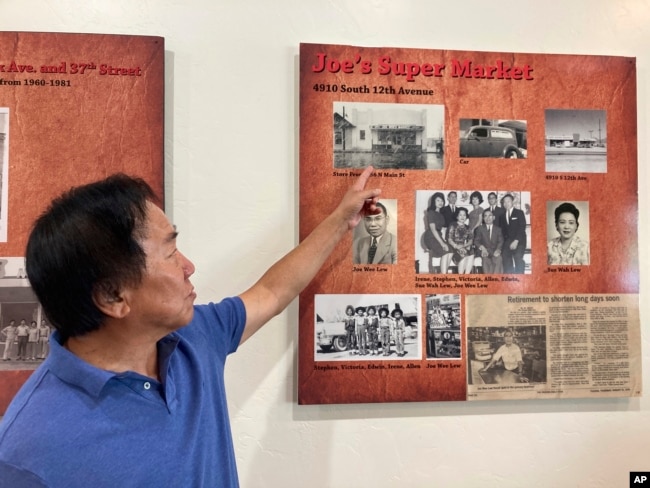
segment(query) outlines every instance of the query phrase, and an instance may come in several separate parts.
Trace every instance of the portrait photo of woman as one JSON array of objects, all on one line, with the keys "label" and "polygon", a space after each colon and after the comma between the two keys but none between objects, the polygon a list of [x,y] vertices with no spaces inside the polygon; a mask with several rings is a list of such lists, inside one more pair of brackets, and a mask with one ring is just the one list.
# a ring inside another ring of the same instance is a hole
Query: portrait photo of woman
[{"label": "portrait photo of woman", "polygon": [[590,261],[589,246],[589,221],[588,202],[560,202],[553,201],[547,202],[548,230],[547,256],[549,265],[588,265]]}]

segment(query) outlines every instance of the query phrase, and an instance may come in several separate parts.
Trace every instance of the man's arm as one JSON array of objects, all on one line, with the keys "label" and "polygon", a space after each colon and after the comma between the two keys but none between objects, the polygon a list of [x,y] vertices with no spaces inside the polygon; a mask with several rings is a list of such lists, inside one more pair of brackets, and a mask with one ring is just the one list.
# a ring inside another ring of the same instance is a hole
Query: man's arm
[{"label": "man's arm", "polygon": [[523,242],[526,238],[526,220],[525,215],[523,211],[517,209],[519,223],[518,224],[517,231],[516,235],[519,242]]},{"label": "man's arm", "polygon": [[370,165],[346,193],[337,208],[328,216],[295,248],[276,263],[249,289],[240,295],[245,305],[247,318],[241,342],[245,341],[270,319],[281,312],[303,290],[316,274],[342,237],[357,225],[365,215],[381,212],[375,206],[380,189],[364,189],[373,169]]}]

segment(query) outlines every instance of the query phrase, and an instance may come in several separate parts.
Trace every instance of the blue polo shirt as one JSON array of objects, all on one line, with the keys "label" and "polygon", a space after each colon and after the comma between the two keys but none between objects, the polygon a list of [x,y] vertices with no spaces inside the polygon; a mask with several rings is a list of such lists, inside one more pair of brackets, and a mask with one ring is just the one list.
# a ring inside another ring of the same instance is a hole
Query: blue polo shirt
[{"label": "blue polo shirt", "polygon": [[93,367],[62,347],[57,332],[52,337],[50,355],[23,386],[10,405],[0,425],[0,487],[108,487],[237,487],[238,481],[224,386],[224,368],[227,355],[236,350],[242,335],[246,317],[243,302],[238,298],[228,298],[219,303],[196,306],[192,323],[158,342],[160,382],[133,372],[115,373]]}]

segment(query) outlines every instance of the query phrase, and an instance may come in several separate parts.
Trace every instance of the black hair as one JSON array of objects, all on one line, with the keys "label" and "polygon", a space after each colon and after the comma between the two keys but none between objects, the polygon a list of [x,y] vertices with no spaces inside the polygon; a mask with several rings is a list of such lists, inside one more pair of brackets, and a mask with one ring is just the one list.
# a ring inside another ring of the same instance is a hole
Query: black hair
[{"label": "black hair", "polygon": [[26,270],[31,285],[52,325],[60,332],[63,341],[99,329],[105,317],[93,300],[95,290],[115,295],[123,286],[140,284],[146,265],[146,256],[140,242],[145,236],[147,202],[157,202],[153,189],[143,180],[122,174],[117,174],[100,181],[73,188],[54,200],[47,209],[36,221],[28,240],[26,252]]},{"label": "black hair", "polygon": [[441,192],[435,192],[431,197],[429,201],[429,204],[428,209],[434,210],[436,209],[435,202],[436,199],[439,198],[442,200],[444,207],[446,201],[443,193]]},{"label": "black hair", "polygon": [[472,204],[472,199],[477,196],[479,204],[483,203],[483,199],[482,195],[479,191],[475,191],[471,193],[469,200],[470,204]]},{"label": "black hair", "polygon": [[[378,201],[375,205],[383,211],[384,216],[388,217],[387,209],[386,208],[382,203]],[[376,214],[374,215],[378,215],[380,214]]]},{"label": "black hair", "polygon": [[514,205],[514,196],[512,194],[508,193],[509,194],[505,194],[501,199],[501,204],[503,207],[503,203],[506,198],[510,198],[511,201]]},{"label": "black hair", "polygon": [[578,225],[579,217],[580,213],[576,206],[569,202],[565,202],[556,207],[554,212],[555,218],[555,224],[558,225],[559,218],[562,213],[570,213],[574,215],[574,216]]}]

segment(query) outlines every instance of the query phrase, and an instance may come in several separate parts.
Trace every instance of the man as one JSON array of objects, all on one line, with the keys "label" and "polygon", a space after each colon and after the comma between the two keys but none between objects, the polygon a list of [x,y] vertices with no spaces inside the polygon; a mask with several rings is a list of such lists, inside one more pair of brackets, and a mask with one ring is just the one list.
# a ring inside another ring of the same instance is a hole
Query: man
[{"label": "man", "polygon": [[17,327],[15,324],[15,320],[10,320],[9,325],[2,330],[2,333],[5,337],[5,344],[3,354],[3,361],[7,361],[10,360],[10,357],[17,334]]},{"label": "man", "polygon": [[196,295],[190,279],[196,268],[176,247],[177,232],[157,205],[152,190],[144,181],[120,175],[74,189],[54,201],[36,223],[27,244],[26,261],[30,283],[55,331],[50,340],[50,354],[15,397],[0,425],[0,487],[22,487],[239,486],[224,389],[224,360],[273,316],[281,312],[313,277],[341,238],[368,213],[375,213],[379,189],[364,189],[373,167],[368,167],[344,196],[338,207],[298,246],[269,269],[256,284],[242,294],[216,303],[194,306]]},{"label": "man", "polygon": [[365,229],[369,235],[356,240],[353,245],[353,260],[354,264],[395,264],[397,261],[397,240],[396,236],[386,230],[389,221],[389,217],[385,206],[378,201],[375,206],[380,209],[381,213],[374,215],[368,215],[363,218]]},{"label": "man", "polygon": [[45,320],[41,320],[41,324],[38,328],[39,334],[39,346],[38,357],[41,359],[45,359],[49,352],[49,344],[50,328],[47,324]]},{"label": "man", "polygon": [[523,274],[525,269],[525,263],[523,258],[526,247],[526,222],[524,212],[513,207],[514,197],[510,194],[506,194],[501,201],[504,212],[500,217],[499,226],[503,232],[504,242],[502,251],[503,267],[503,272],[507,274]]},{"label": "man", "polygon": [[36,321],[32,320],[30,323],[28,330],[27,358],[29,360],[36,360],[39,337],[39,333]]},{"label": "man", "polygon": [[482,214],[482,224],[475,229],[474,234],[474,245],[476,249],[476,256],[482,259],[483,274],[499,274],[503,273],[502,259],[501,255],[504,239],[500,228],[494,224],[495,217],[489,209],[485,209]]},{"label": "man", "polygon": [[513,331],[507,330],[504,334],[504,344],[499,347],[489,363],[483,370],[486,371],[495,365],[500,359],[504,369],[509,371],[513,371],[522,374],[523,358],[520,347],[514,343]]},{"label": "man", "polygon": [[504,209],[497,204],[497,194],[494,192],[490,192],[488,195],[489,210],[491,211],[494,216],[495,222],[498,224],[500,220],[500,216],[504,213]]},{"label": "man", "polygon": [[27,346],[29,335],[29,327],[26,323],[25,319],[21,319],[20,323],[17,328],[16,334],[18,343],[17,346],[17,360],[27,360]]},{"label": "man", "polygon": [[447,196],[448,204],[441,209],[441,213],[445,219],[445,227],[449,230],[450,225],[456,222],[456,211],[457,207],[456,205],[457,197],[457,193],[454,191],[450,191]]}]

